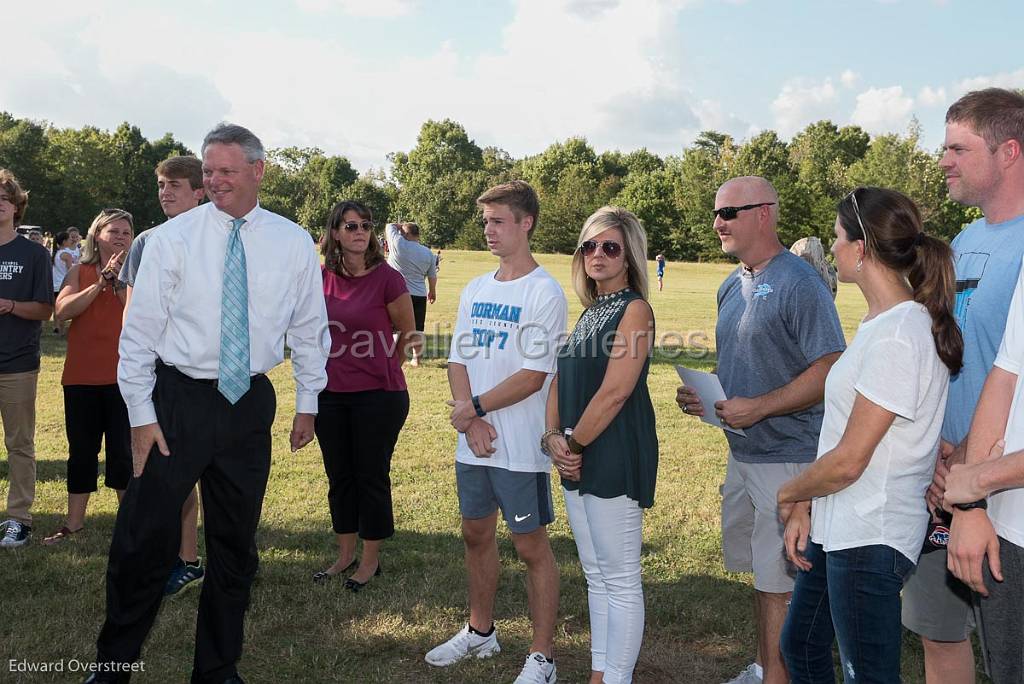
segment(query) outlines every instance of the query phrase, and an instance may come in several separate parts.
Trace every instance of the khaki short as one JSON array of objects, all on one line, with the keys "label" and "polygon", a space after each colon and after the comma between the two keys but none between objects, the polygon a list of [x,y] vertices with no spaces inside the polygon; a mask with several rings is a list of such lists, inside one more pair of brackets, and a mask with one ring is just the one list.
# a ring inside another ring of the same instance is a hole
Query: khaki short
[{"label": "khaki short", "polygon": [[785,557],[783,534],[784,527],[778,518],[777,493],[782,484],[798,475],[810,463],[773,463],[753,464],[736,461],[730,452],[728,459],[726,479],[720,490],[722,497],[722,544],[725,568],[731,572],[753,572],[755,590],[768,593],[787,593],[793,591],[796,569]]}]

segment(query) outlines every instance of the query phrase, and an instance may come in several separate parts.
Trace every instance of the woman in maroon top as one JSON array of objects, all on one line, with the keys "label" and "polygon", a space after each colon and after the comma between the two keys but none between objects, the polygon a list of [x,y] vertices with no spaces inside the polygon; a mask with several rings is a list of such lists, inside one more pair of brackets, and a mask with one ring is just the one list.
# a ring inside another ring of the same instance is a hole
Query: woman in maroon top
[{"label": "woman in maroon top", "polygon": [[320,396],[315,428],[329,482],[328,502],[340,552],[335,564],[313,576],[314,582],[323,583],[355,566],[357,536],[363,540],[363,553],[356,570],[344,585],[356,593],[381,571],[378,553],[382,541],[394,534],[390,473],[390,462],[397,438],[409,412],[409,399],[402,367],[414,328],[413,307],[403,277],[386,263],[367,207],[348,200],[335,206],[327,222],[324,246],[323,284],[332,342],[327,366],[328,384]]}]

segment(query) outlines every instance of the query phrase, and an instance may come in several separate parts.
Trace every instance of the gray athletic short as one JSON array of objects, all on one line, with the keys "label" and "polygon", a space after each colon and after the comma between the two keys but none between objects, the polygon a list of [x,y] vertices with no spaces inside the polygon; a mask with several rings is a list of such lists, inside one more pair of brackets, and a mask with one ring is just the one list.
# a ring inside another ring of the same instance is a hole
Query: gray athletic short
[{"label": "gray athletic short", "polygon": [[478,519],[487,517],[499,508],[511,532],[518,534],[527,534],[554,521],[549,473],[516,472],[492,466],[474,465],[456,462],[457,489],[461,515],[467,519]]},{"label": "gray athletic short", "polygon": [[970,590],[947,570],[947,551],[940,549],[921,555],[918,563],[905,582],[902,594],[902,624],[909,630],[932,641],[943,642],[958,642],[968,638],[975,625],[971,594]]}]

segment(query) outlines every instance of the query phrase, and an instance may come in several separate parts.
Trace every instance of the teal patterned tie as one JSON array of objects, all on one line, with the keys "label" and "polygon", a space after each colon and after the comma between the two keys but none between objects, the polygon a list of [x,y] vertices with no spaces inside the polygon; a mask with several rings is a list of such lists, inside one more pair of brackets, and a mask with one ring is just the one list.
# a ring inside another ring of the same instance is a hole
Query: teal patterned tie
[{"label": "teal patterned tie", "polygon": [[232,220],[232,228],[228,238],[224,267],[221,312],[221,329],[218,383],[218,390],[231,404],[235,404],[250,388],[250,352],[248,306],[248,293],[245,250],[240,237],[240,228],[246,221],[243,217]]}]

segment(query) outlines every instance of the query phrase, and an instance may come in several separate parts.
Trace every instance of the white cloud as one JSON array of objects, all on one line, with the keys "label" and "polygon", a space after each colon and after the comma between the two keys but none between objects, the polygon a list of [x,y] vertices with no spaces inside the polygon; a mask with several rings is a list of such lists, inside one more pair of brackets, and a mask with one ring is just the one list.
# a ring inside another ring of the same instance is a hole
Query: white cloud
[{"label": "white cloud", "polygon": [[998,87],[1011,89],[1016,88],[1024,88],[1024,69],[1020,69],[1010,72],[1003,72],[987,75],[982,75],[962,80],[956,83],[952,88],[954,97],[958,97],[970,91],[991,87]]},{"label": "white cloud", "polygon": [[412,14],[418,3],[414,0],[295,0],[295,5],[306,12],[323,13],[333,10],[337,10],[345,14],[356,17],[390,18]]},{"label": "white cloud", "polygon": [[916,100],[919,106],[926,107],[936,107],[941,106],[947,103],[947,96],[946,89],[941,86],[935,88],[926,85],[920,89]]},{"label": "white cloud", "polygon": [[839,100],[839,94],[830,77],[821,82],[813,82],[800,79],[791,80],[784,84],[782,89],[771,105],[775,121],[775,128],[782,137],[787,138],[793,135],[809,123],[820,119],[834,116]]},{"label": "white cloud", "polygon": [[[342,38],[311,38],[284,21],[254,30],[199,21],[166,5],[128,4],[122,0],[93,0],[86,9],[67,0],[56,0],[57,8],[25,3],[4,12],[32,30],[10,32],[19,47],[6,56],[8,77],[0,80],[0,102],[15,115],[49,120],[61,126],[95,125],[111,129],[125,120],[139,125],[145,135],[156,138],[169,130],[193,149],[216,121],[232,120],[252,128],[268,146],[311,145],[348,156],[358,168],[384,165],[387,152],[411,149],[423,120],[449,117],[461,122],[480,145],[499,144],[515,156],[535,153],[557,140],[582,133],[599,149],[647,147],[658,154],[678,153],[707,119],[726,122],[719,127],[744,129],[727,114],[695,113],[679,55],[676,19],[687,0],[516,0],[511,21],[498,31],[490,51],[468,58],[447,42],[405,59],[373,49],[347,50]],[[418,0],[294,0],[303,10],[382,14],[416,11]],[[139,26],[159,27],[158,36],[174,36],[167,44]]]},{"label": "white cloud", "polygon": [[844,88],[850,89],[856,86],[860,81],[860,75],[851,69],[845,69],[840,76],[840,82]]},{"label": "white cloud", "polygon": [[871,88],[858,95],[856,107],[850,120],[872,134],[880,134],[903,131],[908,123],[914,107],[914,99],[905,94],[901,85],[884,88]]}]

